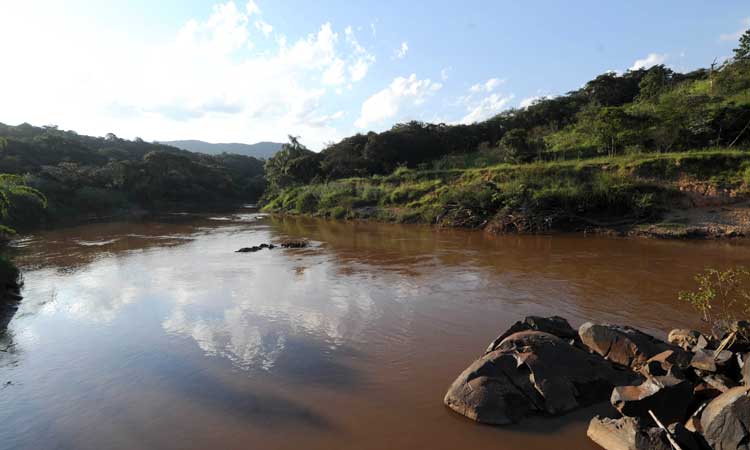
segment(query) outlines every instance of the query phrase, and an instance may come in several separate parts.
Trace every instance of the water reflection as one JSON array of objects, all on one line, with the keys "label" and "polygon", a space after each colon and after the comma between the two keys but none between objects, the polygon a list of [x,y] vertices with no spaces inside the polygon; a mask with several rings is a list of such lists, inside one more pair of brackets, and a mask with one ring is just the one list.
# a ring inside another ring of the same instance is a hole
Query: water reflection
[{"label": "water reflection", "polygon": [[[563,435],[572,448],[590,448],[581,423],[558,422],[550,433],[474,427],[443,409],[439,403],[449,382],[500,331],[525,314],[561,314],[575,324],[587,319],[635,323],[650,331],[697,324],[688,308],[675,302],[675,295],[703,265],[747,264],[746,247],[716,243],[699,244],[555,236],[486,236],[479,233],[418,227],[243,215],[179,216],[133,223],[99,224],[41,233],[18,242],[19,260],[26,273],[25,297],[1,341],[0,380],[14,383],[0,395],[0,423],[26,432],[0,432],[0,440],[21,448],[47,448],[60,441],[73,448],[246,448],[249,442],[260,448],[490,447],[539,449],[557,445]],[[235,254],[237,248],[299,237],[313,241],[313,248],[266,250],[251,254]]]}]

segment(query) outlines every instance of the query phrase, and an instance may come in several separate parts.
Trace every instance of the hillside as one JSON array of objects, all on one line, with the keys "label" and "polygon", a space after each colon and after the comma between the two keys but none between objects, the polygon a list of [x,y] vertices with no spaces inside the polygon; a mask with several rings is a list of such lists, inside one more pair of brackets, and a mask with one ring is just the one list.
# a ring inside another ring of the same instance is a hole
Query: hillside
[{"label": "hillside", "polygon": [[72,131],[63,131],[54,126],[38,127],[27,124],[16,126],[0,124],[0,173],[22,176],[25,184],[43,193],[49,200],[46,209],[32,199],[21,195],[9,202],[13,207],[3,213],[2,225],[22,229],[41,224],[80,220],[92,216],[104,216],[124,214],[134,210],[156,210],[182,205],[211,208],[224,204],[236,204],[256,201],[264,191],[263,162],[255,158],[232,154],[208,155],[186,151],[171,146],[122,139],[112,134],[102,137],[80,135]]},{"label": "hillside", "polygon": [[[582,88],[561,96],[538,100],[528,108],[508,110],[486,121],[469,125],[428,124],[416,121],[397,125],[385,132],[354,135],[315,154],[293,140],[265,164],[269,188],[265,198],[267,211],[345,218],[366,218],[490,229],[496,231],[532,231],[607,228],[656,231],[663,224],[677,235],[691,233],[691,215],[678,212],[706,206],[744,205],[750,191],[750,39],[743,39],[733,58],[719,67],[680,74],[662,65],[617,74],[610,72],[597,76]],[[738,223],[715,227],[715,234],[750,234],[744,211]]]},{"label": "hillside", "polygon": [[177,140],[175,141],[161,141],[162,144],[173,146],[188,151],[216,155],[223,153],[237,154],[262,159],[267,159],[271,157],[281,148],[283,144],[271,142],[260,142],[253,144],[231,143],[213,143],[197,140]]}]

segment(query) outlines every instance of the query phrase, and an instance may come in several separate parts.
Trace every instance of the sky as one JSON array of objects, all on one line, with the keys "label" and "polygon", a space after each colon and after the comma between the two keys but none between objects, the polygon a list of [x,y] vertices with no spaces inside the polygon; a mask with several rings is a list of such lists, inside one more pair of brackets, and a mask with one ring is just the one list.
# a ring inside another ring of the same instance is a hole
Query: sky
[{"label": "sky", "polygon": [[664,64],[678,71],[694,70],[730,56],[740,34],[750,27],[750,4],[745,0],[684,0],[605,2],[599,0],[553,1],[396,1],[170,0],[0,0],[0,122],[10,124],[53,125],[98,137],[110,132],[127,139],[138,137],[150,141],[197,139],[214,142],[286,141],[287,135],[299,136],[304,144],[316,151],[351,134],[387,130],[397,123],[412,120],[450,124],[479,122],[509,108],[522,108],[538,97],[559,95],[578,88],[600,73]]}]

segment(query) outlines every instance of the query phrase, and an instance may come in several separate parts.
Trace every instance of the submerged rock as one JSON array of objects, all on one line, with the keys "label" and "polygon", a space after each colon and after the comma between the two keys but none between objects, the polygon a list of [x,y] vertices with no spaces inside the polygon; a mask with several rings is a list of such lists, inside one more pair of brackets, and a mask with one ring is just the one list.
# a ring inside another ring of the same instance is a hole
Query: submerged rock
[{"label": "submerged rock", "polygon": [[743,386],[731,389],[711,401],[702,413],[700,423],[703,436],[713,450],[750,450],[750,387]]},{"label": "submerged rock", "polygon": [[589,322],[582,325],[579,329],[579,334],[583,344],[606,359],[622,366],[628,367],[634,370],[639,370],[651,357],[668,350],[679,352],[685,351],[678,347],[664,342],[634,328],[626,326],[607,324],[594,324]]},{"label": "submerged rock", "polygon": [[586,352],[549,333],[538,331],[527,330],[512,334],[494,346],[495,349],[474,362],[453,382],[444,399],[444,403],[453,410],[479,422],[491,424],[511,424],[530,414],[559,414],[587,405],[606,400],[615,385],[626,383],[631,380],[632,374],[618,370],[598,356]]}]

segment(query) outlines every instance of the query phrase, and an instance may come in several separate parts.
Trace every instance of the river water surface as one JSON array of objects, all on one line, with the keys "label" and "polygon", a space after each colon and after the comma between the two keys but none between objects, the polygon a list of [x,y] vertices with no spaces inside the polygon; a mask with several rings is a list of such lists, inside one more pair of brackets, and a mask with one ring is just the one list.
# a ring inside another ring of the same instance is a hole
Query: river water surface
[{"label": "river water surface", "polygon": [[[574,236],[486,236],[481,233],[424,227],[264,217],[249,212],[224,216],[173,215],[144,222],[96,224],[38,233],[18,241],[18,260],[26,276],[25,297],[0,344],[0,448],[27,449],[490,449],[595,449],[585,436],[586,424],[597,407],[556,419],[531,419],[516,427],[492,427],[475,424],[443,407],[442,398],[451,381],[501,332],[524,315],[563,315],[576,327],[586,319],[633,324],[662,335],[672,327],[698,325],[690,308],[676,301],[677,291],[691,285],[691,275],[707,266],[749,265],[748,246],[723,242],[681,242]],[[311,248],[265,250],[252,254],[233,253],[239,248],[291,238],[310,239]]]}]

